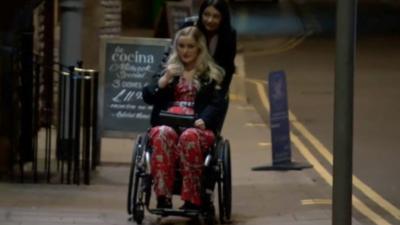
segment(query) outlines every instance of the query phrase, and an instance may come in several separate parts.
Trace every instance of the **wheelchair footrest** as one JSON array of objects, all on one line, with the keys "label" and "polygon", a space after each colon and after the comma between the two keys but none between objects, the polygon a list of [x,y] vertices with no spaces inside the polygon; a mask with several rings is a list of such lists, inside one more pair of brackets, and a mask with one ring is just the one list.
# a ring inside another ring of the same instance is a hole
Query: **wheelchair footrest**
[{"label": "wheelchair footrest", "polygon": [[162,209],[157,208],[153,209],[149,209],[149,212],[153,214],[164,216],[174,216],[191,217],[195,217],[201,214],[203,212],[200,210],[191,210],[173,209]]}]

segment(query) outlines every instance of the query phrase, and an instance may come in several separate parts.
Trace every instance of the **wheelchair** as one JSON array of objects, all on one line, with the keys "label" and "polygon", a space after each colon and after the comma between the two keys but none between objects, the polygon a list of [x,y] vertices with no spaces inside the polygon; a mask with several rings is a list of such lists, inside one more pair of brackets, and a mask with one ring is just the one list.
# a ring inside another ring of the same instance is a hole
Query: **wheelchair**
[{"label": "wheelchair", "polygon": [[[150,171],[150,162],[152,149],[149,145],[149,138],[147,132],[138,136],[134,146],[130,170],[128,191],[127,200],[127,210],[131,220],[135,221],[138,224],[142,224],[145,215],[145,211],[162,217],[171,216],[178,216],[201,220],[208,225],[214,225],[217,219],[213,200],[210,207],[203,207],[198,210],[193,210],[170,208],[156,208],[151,204],[152,186],[152,177]],[[216,139],[213,145],[205,157],[202,184],[202,196],[205,196],[206,190],[208,195],[211,188],[213,193],[217,189],[217,196],[219,221],[221,224],[229,222],[231,217],[232,199],[231,164],[230,149],[230,145],[228,140],[217,134]],[[177,169],[177,176],[175,180],[173,191],[173,195],[179,195],[181,191],[181,186],[182,180]],[[212,185],[208,185],[208,189],[204,187],[205,180],[210,180],[211,177],[213,181]]]}]

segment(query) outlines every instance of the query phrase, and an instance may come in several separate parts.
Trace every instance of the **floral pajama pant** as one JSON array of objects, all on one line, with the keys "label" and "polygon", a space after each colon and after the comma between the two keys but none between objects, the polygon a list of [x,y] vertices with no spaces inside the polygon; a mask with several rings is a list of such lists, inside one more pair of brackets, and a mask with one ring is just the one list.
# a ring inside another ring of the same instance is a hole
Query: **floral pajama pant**
[{"label": "floral pajama pant", "polygon": [[203,167],[205,152],[214,144],[215,136],[211,130],[204,130],[196,128],[191,128],[184,130],[179,136],[172,127],[162,125],[154,127],[149,131],[150,143],[153,149],[151,161],[151,171],[154,182],[154,190],[157,196],[164,196],[171,197],[175,178],[176,167],[178,164],[182,175],[182,184],[181,199],[185,201],[189,201],[197,205],[201,205],[201,178]]}]

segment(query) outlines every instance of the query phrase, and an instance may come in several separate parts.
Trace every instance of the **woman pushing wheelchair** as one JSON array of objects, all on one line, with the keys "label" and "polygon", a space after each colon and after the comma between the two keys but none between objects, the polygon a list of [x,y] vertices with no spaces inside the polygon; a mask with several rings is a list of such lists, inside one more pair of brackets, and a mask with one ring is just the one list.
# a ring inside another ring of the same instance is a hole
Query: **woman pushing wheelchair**
[{"label": "woman pushing wheelchair", "polygon": [[[172,195],[177,165],[182,176],[181,198],[184,202],[180,209],[200,209],[203,203],[201,196],[201,179],[205,155],[215,141],[218,125],[224,116],[224,97],[220,86],[224,76],[224,70],[216,64],[208,52],[206,40],[201,31],[193,25],[178,31],[175,37],[172,51],[166,63],[164,71],[159,75],[154,77],[153,82],[143,88],[143,99],[148,104],[153,105],[153,110],[151,116],[151,123],[152,127],[149,132],[149,143],[153,150],[151,157],[151,173],[154,183],[154,191],[157,196],[157,208],[172,208]],[[170,126],[161,123],[160,116],[160,111],[168,111],[169,113],[194,116],[194,125],[183,130],[177,130]]]}]

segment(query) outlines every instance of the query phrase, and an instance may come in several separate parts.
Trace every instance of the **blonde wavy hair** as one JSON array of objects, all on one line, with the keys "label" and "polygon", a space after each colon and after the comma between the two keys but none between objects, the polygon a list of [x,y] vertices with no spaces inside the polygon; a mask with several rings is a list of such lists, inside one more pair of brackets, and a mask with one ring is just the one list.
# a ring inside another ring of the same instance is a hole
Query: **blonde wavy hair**
[{"label": "blonde wavy hair", "polygon": [[182,29],[177,32],[174,39],[172,51],[167,61],[166,65],[172,65],[178,67],[183,72],[184,66],[179,58],[177,51],[177,43],[180,37],[184,36],[193,38],[197,44],[199,51],[196,62],[196,68],[194,80],[196,85],[200,88],[200,79],[208,79],[209,83],[210,81],[215,80],[217,84],[216,88],[220,90],[220,85],[223,79],[225,72],[222,67],[218,66],[215,62],[211,55],[209,54],[208,49],[206,44],[206,40],[203,34],[197,27],[193,26],[189,26]]}]

